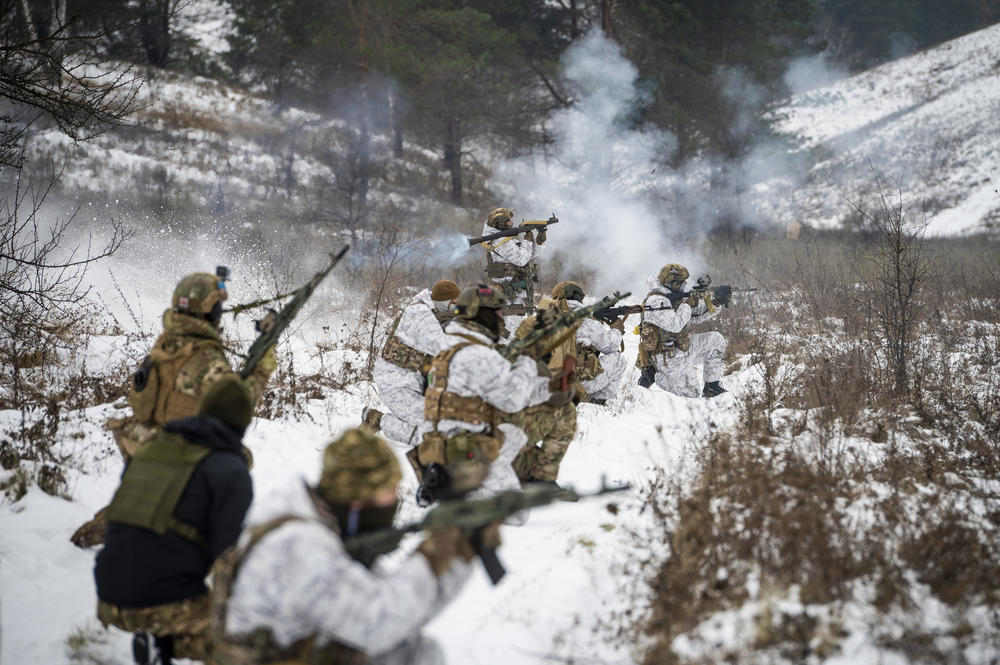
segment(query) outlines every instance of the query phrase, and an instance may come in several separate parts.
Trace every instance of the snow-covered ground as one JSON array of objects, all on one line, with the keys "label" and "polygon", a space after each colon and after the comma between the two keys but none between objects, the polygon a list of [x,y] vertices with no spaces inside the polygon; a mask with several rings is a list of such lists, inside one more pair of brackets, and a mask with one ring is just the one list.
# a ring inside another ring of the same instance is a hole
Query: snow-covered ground
[{"label": "snow-covered ground", "polygon": [[818,227],[832,226],[851,213],[845,198],[872,209],[872,174],[868,159],[878,173],[888,194],[895,194],[896,184],[902,188],[904,204],[927,221],[930,234],[949,235],[995,229],[1000,222],[1000,136],[997,125],[1000,114],[1000,24],[836,82],[798,95],[772,113],[776,129],[790,138],[796,147],[792,152],[805,151],[808,170],[801,179],[786,183],[788,196],[770,198],[774,216],[782,221],[796,220]]},{"label": "snow-covered ground", "polygon": [[[509,573],[495,588],[480,570],[457,601],[430,625],[427,631],[441,641],[451,664],[547,663],[555,658],[569,662],[633,662],[633,644],[598,627],[615,612],[642,604],[646,586],[624,571],[637,552],[659,552],[661,546],[635,539],[631,534],[645,532],[647,517],[640,515],[641,493],[659,468],[682,470],[694,432],[703,432],[711,422],[725,428],[736,417],[733,397],[695,401],[637,387],[634,369],[608,407],[584,405],[579,409],[578,432],[562,466],[559,482],[583,490],[595,489],[605,477],[609,483],[631,483],[631,492],[535,510],[524,527],[503,527],[500,555]],[[93,616],[96,601],[92,573],[95,551],[78,550],[67,540],[74,529],[108,501],[117,485],[122,462],[102,422],[120,412],[112,403],[73,413],[61,428],[56,453],[67,457],[68,498],[52,497],[33,486],[21,501],[0,506],[0,607],[3,663],[55,663],[81,662],[130,663],[130,636],[114,629],[105,634]],[[323,399],[310,400],[301,412],[276,420],[257,419],[245,440],[255,454],[253,512],[290,483],[318,479],[321,449],[343,429],[357,425],[362,407],[376,398],[369,384],[357,384],[344,391],[327,391]],[[295,353],[298,371],[311,370],[300,342],[280,346],[279,354]],[[103,354],[118,358],[122,351],[113,341],[92,346],[98,366]],[[74,653],[66,641],[75,635],[87,635],[86,644]],[[419,509],[409,501],[401,510],[401,519],[412,519]],[[627,354],[634,359],[638,337],[629,335]],[[308,319],[319,329],[325,322],[315,314]],[[403,484],[411,491],[416,481],[409,474]],[[619,508],[616,515],[605,508],[612,501]],[[16,414],[4,411],[2,417],[8,424]]]}]

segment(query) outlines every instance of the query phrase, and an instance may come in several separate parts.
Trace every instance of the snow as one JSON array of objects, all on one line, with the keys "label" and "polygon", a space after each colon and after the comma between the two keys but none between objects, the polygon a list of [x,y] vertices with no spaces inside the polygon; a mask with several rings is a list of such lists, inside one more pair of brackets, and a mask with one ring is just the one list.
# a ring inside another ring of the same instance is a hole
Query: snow
[{"label": "snow", "polygon": [[995,229],[1000,216],[1000,186],[996,174],[1000,168],[1000,131],[996,125],[1000,109],[1000,72],[995,65],[1000,57],[1000,23],[911,56],[795,96],[769,114],[775,129],[792,143],[787,157],[802,156],[812,162],[806,178],[775,178],[768,181],[768,195],[757,203],[782,224],[796,219],[817,227],[837,226],[851,211],[847,200],[872,210],[876,201],[871,194],[874,167],[890,195],[900,186],[906,208],[928,222],[929,235],[960,235]]},{"label": "snow", "polygon": [[[503,527],[500,554],[509,574],[494,588],[480,568],[460,597],[426,629],[442,643],[450,663],[545,663],[553,657],[631,663],[630,645],[610,639],[597,628],[611,610],[631,607],[634,599],[621,591],[625,586],[644,594],[639,580],[621,579],[619,571],[635,548],[656,550],[655,544],[637,543],[628,535],[644,525],[639,494],[660,467],[681,469],[693,435],[712,423],[723,427],[736,417],[733,399],[690,400],[655,390],[649,393],[635,386],[638,371],[632,370],[608,409],[586,404],[579,408],[578,434],[562,465],[559,482],[587,492],[598,488],[603,477],[610,484],[631,483],[633,490],[606,497],[537,509],[523,527]],[[86,652],[109,664],[129,663],[129,636],[115,629],[105,635],[94,618],[96,602],[92,573],[95,551],[78,550],[67,537],[112,497],[121,469],[119,456],[102,422],[123,412],[108,404],[73,414],[57,449],[69,458],[69,500],[48,495],[33,486],[21,501],[0,506],[0,611],[3,638],[1,662],[72,663],[65,640],[81,628],[94,638]],[[324,400],[309,400],[303,411],[274,420],[256,419],[245,441],[254,453],[254,501],[249,519],[289,483],[317,481],[322,448],[341,431],[358,424],[362,407],[374,397],[371,385],[356,384],[343,391],[328,391]],[[99,338],[90,345],[88,363],[116,353],[113,338]],[[296,366],[311,371],[301,347],[283,345],[278,354],[297,353]],[[414,519],[420,512],[410,498],[401,509],[401,519]],[[399,451],[409,497],[416,481]],[[627,351],[634,360],[638,337],[631,335]],[[604,508],[613,501],[620,509],[616,516]],[[9,422],[17,414],[3,411],[0,422]],[[142,308],[156,311],[153,302]]]}]

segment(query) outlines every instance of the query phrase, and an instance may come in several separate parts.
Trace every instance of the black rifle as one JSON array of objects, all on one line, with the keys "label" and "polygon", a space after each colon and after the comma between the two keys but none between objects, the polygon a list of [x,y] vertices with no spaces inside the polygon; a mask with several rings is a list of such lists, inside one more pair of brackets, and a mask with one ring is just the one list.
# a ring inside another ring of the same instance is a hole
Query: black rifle
[{"label": "black rifle", "polygon": [[461,496],[445,499],[432,509],[418,522],[350,537],[345,542],[346,550],[357,560],[372,560],[375,556],[395,550],[406,534],[422,531],[431,531],[456,527],[469,538],[493,584],[497,584],[506,572],[493,549],[482,547],[477,534],[491,524],[499,523],[518,512],[547,505],[557,501],[577,501],[581,498],[592,497],[630,489],[629,485],[610,487],[602,478],[602,487],[595,492],[587,494],[578,493],[570,488],[562,488],[554,483],[534,483],[526,485],[523,490],[506,490],[488,498],[471,500]]},{"label": "black rifle", "polygon": [[608,323],[612,323],[620,317],[640,313],[644,311],[657,311],[673,309],[673,306],[649,307],[645,307],[642,305],[623,305],[625,306],[611,307],[595,310],[592,315],[598,319]]},{"label": "black rifle", "polygon": [[548,220],[530,221],[523,222],[521,226],[478,237],[467,238],[470,247],[496,239],[515,236],[522,233],[540,229],[544,230],[548,226],[559,222],[558,218],[553,214]]},{"label": "black rifle", "polygon": [[330,263],[322,270],[314,275],[305,285],[294,291],[290,300],[277,312],[272,311],[264,320],[256,323],[258,329],[261,333],[251,346],[247,354],[247,359],[239,374],[243,378],[248,377],[266,354],[277,342],[280,334],[286,329],[305,303],[309,299],[320,283],[333,269],[348,250],[350,246],[344,246],[338,253],[330,255]]},{"label": "black rifle", "polygon": [[674,306],[681,301],[690,300],[693,305],[697,300],[704,299],[706,294],[710,294],[712,303],[728,307],[734,292],[755,292],[757,288],[740,288],[729,285],[711,286],[711,278],[708,274],[697,279],[697,285],[688,292],[672,292],[664,294]]}]

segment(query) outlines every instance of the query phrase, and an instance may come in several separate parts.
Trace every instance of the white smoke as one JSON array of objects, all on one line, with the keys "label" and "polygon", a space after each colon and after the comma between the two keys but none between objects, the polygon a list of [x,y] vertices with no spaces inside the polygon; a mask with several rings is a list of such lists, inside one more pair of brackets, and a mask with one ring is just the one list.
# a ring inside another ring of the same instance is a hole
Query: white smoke
[{"label": "white smoke", "polygon": [[596,30],[572,45],[563,57],[563,78],[574,99],[573,105],[555,114],[550,125],[555,141],[545,155],[535,155],[504,162],[494,171],[495,188],[510,195],[504,205],[517,209],[517,219],[544,219],[554,212],[561,222],[548,233],[546,252],[557,252],[567,269],[564,275],[543,277],[574,279],[573,268],[595,275],[593,283],[584,285],[592,295],[618,290],[631,290],[636,298],[644,295],[646,278],[668,262],[685,262],[693,272],[699,267],[691,250],[670,244],[667,232],[679,224],[662,203],[669,184],[678,177],[659,166],[676,149],[673,135],[652,127],[633,127],[632,114],[643,99],[638,83],[638,71],[624,56],[620,47]]},{"label": "white smoke", "polygon": [[799,57],[791,62],[784,76],[784,82],[793,96],[810,90],[827,86],[832,84],[848,75],[847,69],[830,64],[823,54]]}]

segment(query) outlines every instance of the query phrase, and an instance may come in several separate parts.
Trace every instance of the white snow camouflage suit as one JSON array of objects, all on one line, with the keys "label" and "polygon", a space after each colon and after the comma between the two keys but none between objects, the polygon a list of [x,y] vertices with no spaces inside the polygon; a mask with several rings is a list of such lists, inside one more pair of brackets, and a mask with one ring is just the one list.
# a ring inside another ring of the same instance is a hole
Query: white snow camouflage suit
[{"label": "white snow camouflage suit", "polygon": [[[511,414],[544,402],[551,396],[547,377],[539,375],[535,361],[527,356],[521,356],[511,363],[488,345],[493,343],[486,335],[467,325],[460,319],[451,322],[445,329],[449,347],[469,342],[463,335],[475,338],[483,343],[466,346],[456,352],[449,365],[447,389],[460,397],[480,397],[489,405],[506,413]],[[503,435],[503,442],[497,459],[492,462],[486,477],[475,496],[486,496],[500,491],[520,488],[520,483],[511,464],[528,440],[522,429],[508,423],[500,423],[497,427]],[[465,431],[480,432],[486,430],[486,425],[447,419],[438,422],[438,431],[446,437]]]},{"label": "white snow camouflage suit", "polygon": [[[438,644],[419,631],[458,595],[471,572],[471,564],[456,556],[447,572],[437,578],[424,556],[415,553],[388,571],[378,558],[371,571],[348,555],[338,534],[322,521],[304,485],[298,485],[269,507],[255,524],[263,524],[280,517],[294,515],[305,519],[285,522],[266,535],[246,554],[235,578],[226,612],[225,633],[231,636],[249,635],[258,628],[270,629],[272,639],[283,648],[314,635],[318,646],[335,643],[361,651],[367,656],[366,665],[444,664],[443,654]],[[246,543],[248,528],[240,542]]]},{"label": "white snow camouflage suit", "polygon": [[[423,434],[432,428],[424,419],[424,403],[425,375],[418,369],[404,368],[386,359],[380,354],[376,359],[373,376],[380,398],[387,411],[381,419],[382,435],[391,440],[405,445],[412,440],[412,446],[419,442]],[[442,327],[434,313],[434,308],[429,289],[425,289],[416,295],[401,314],[393,336],[408,347],[432,357],[450,345],[447,340]]]},{"label": "white snow camouflage suit", "polygon": [[[582,320],[576,334],[577,345],[586,345],[594,348],[599,354],[599,359],[603,372],[598,373],[592,380],[582,381],[581,384],[591,398],[607,400],[614,396],[622,377],[628,368],[627,363],[621,351],[622,333],[591,316]],[[567,300],[569,307],[575,311],[584,307],[584,303],[574,300]]]},{"label": "white snow camouflage suit", "polygon": [[[702,393],[702,384],[698,382],[697,365],[704,364],[703,379],[705,383],[721,380],[722,375],[722,361],[726,346],[725,338],[717,331],[690,334],[690,347],[685,351],[675,349],[673,358],[664,353],[650,354],[651,361],[656,368],[655,384],[664,390],[684,397],[699,397]],[[644,320],[668,332],[681,334],[690,323],[701,323],[709,320],[718,314],[721,308],[710,314],[702,301],[694,311],[686,301],[674,308],[661,311],[645,311]],[[666,295],[670,292],[654,275],[647,281],[651,293],[644,302],[647,307],[669,306],[670,302]]]},{"label": "white snow camouflage suit", "polygon": [[[541,247],[533,241],[516,237],[502,238],[489,242],[487,252],[488,258],[496,266],[507,263],[520,268],[528,267],[541,252]],[[515,280],[512,276],[496,276],[490,275],[489,279],[504,293],[509,305],[521,306],[529,308],[534,308],[533,298],[529,298],[529,292],[533,294],[534,288],[533,283],[521,288],[514,288],[508,284]],[[509,313],[504,323],[509,331],[514,331],[527,314]],[[487,223],[483,226],[482,235],[488,235],[498,231]],[[530,282],[531,278],[527,277],[525,282]]]}]

